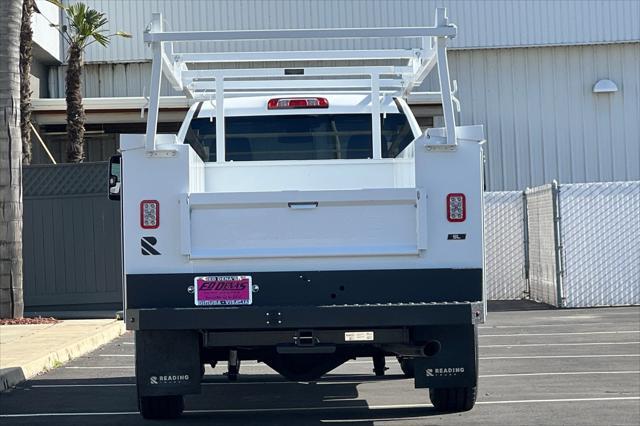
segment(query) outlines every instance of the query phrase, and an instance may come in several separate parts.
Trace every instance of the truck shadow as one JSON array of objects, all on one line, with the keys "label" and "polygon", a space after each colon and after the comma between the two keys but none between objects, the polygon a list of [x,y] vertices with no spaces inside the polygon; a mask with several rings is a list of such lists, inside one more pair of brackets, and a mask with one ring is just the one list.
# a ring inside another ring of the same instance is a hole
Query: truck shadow
[{"label": "truck shadow", "polygon": [[[316,382],[284,382],[276,375],[242,375],[238,382],[229,382],[222,376],[207,376],[203,383],[201,394],[185,396],[185,414],[176,424],[251,425],[302,425],[343,424],[373,425],[375,421],[417,419],[440,414],[427,404],[426,390],[415,390],[424,394],[424,405],[406,405],[401,395],[396,396],[392,405],[370,405],[366,395],[359,391],[358,386],[377,381],[377,392],[393,392],[389,383],[401,379],[401,375],[392,375],[382,378],[360,375],[335,375]],[[89,379],[44,379],[27,382],[2,396],[4,413],[87,413],[86,417],[75,415],[55,417],[63,423],[92,425],[103,424],[148,424],[137,414],[135,380],[132,376]],[[40,424],[41,418],[31,418],[32,424]],[[34,400],[41,401],[37,406],[32,405]],[[368,396],[375,396],[370,388]]]},{"label": "truck shadow", "polygon": [[544,303],[534,302],[536,301],[521,299],[523,300],[491,300],[487,301],[487,308],[489,313],[494,312],[528,311],[535,310],[549,310],[558,309],[553,306]]},{"label": "truck shadow", "polygon": [[[203,385],[203,394],[189,397],[187,403],[189,412],[185,414],[183,421],[196,424],[201,421],[214,419],[224,424],[282,424],[299,425],[344,424],[373,425],[374,421],[412,419],[440,414],[431,407],[423,406],[403,407],[403,400],[399,396],[395,405],[375,406],[371,407],[366,398],[358,389],[359,385],[376,382],[381,391],[385,391],[384,383],[404,379],[403,375],[388,375],[383,378],[366,375],[332,375],[315,382],[285,382],[276,375],[243,375],[239,382],[229,383],[222,377],[207,377]],[[427,403],[426,390],[416,390],[425,394],[425,404]]]}]

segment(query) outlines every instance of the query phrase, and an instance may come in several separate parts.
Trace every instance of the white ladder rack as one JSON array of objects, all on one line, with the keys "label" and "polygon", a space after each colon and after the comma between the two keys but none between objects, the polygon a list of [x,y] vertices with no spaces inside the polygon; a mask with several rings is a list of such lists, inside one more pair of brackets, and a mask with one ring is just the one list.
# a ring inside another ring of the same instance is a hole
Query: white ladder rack
[{"label": "white ladder rack", "polygon": [[[186,96],[198,100],[215,100],[218,141],[224,141],[224,97],[244,94],[304,91],[340,93],[366,92],[371,94],[373,143],[380,144],[380,102],[372,102],[383,93],[406,98],[437,65],[446,133],[446,145],[456,145],[454,111],[446,51],[447,40],[456,36],[457,26],[448,23],[445,8],[436,8],[434,27],[404,27],[222,31],[165,31],[162,15],[154,12],[152,21],[144,35],[144,41],[150,45],[153,53],[150,94],[145,147],[148,152],[155,151],[160,91],[163,73],[174,89],[183,91]],[[310,39],[381,39],[386,38],[409,38],[419,40],[420,47],[412,49],[390,49],[209,53],[174,53],[174,43],[211,41]],[[317,63],[323,61],[359,61],[361,65],[296,66],[284,68],[280,66],[261,68],[251,68],[252,63],[312,62]],[[246,68],[223,68],[219,65],[230,62],[239,65],[245,64]],[[403,62],[403,65],[379,65],[381,60]],[[198,64],[198,68],[211,67],[210,69],[190,69],[189,64]]]}]

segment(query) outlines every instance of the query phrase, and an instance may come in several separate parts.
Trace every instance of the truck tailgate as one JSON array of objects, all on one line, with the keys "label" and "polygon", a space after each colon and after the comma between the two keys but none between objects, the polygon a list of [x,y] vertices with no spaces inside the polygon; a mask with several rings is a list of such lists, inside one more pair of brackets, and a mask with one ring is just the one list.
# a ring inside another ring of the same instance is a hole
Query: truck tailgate
[{"label": "truck tailgate", "polygon": [[184,194],[181,201],[181,252],[193,259],[259,258],[395,255],[416,256],[420,250],[426,249],[426,197],[416,188],[391,188],[387,189],[221,193],[198,193]]}]

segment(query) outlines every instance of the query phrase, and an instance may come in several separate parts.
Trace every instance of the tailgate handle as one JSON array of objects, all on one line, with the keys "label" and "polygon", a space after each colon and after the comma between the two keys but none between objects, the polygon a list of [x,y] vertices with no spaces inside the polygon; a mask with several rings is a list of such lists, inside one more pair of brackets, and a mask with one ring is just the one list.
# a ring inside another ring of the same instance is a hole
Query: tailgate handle
[{"label": "tailgate handle", "polygon": [[288,204],[288,208],[301,210],[306,209],[313,209],[317,207],[319,203],[317,202],[289,202]]}]

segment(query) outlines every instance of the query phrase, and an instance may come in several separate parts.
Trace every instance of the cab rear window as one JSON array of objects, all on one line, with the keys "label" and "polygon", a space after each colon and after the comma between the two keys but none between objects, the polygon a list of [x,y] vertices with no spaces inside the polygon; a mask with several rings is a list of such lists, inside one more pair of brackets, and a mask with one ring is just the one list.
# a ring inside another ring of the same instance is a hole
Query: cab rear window
[{"label": "cab rear window", "polygon": [[[316,160],[331,159],[364,159],[372,157],[371,114],[311,114],[309,115],[289,115],[230,117],[225,118],[226,144],[226,161]],[[394,157],[404,149],[414,138],[405,115],[398,113],[381,114],[382,140],[382,157]],[[216,161],[216,121],[209,118],[198,118],[192,120],[185,139],[203,159],[210,162]]]}]

